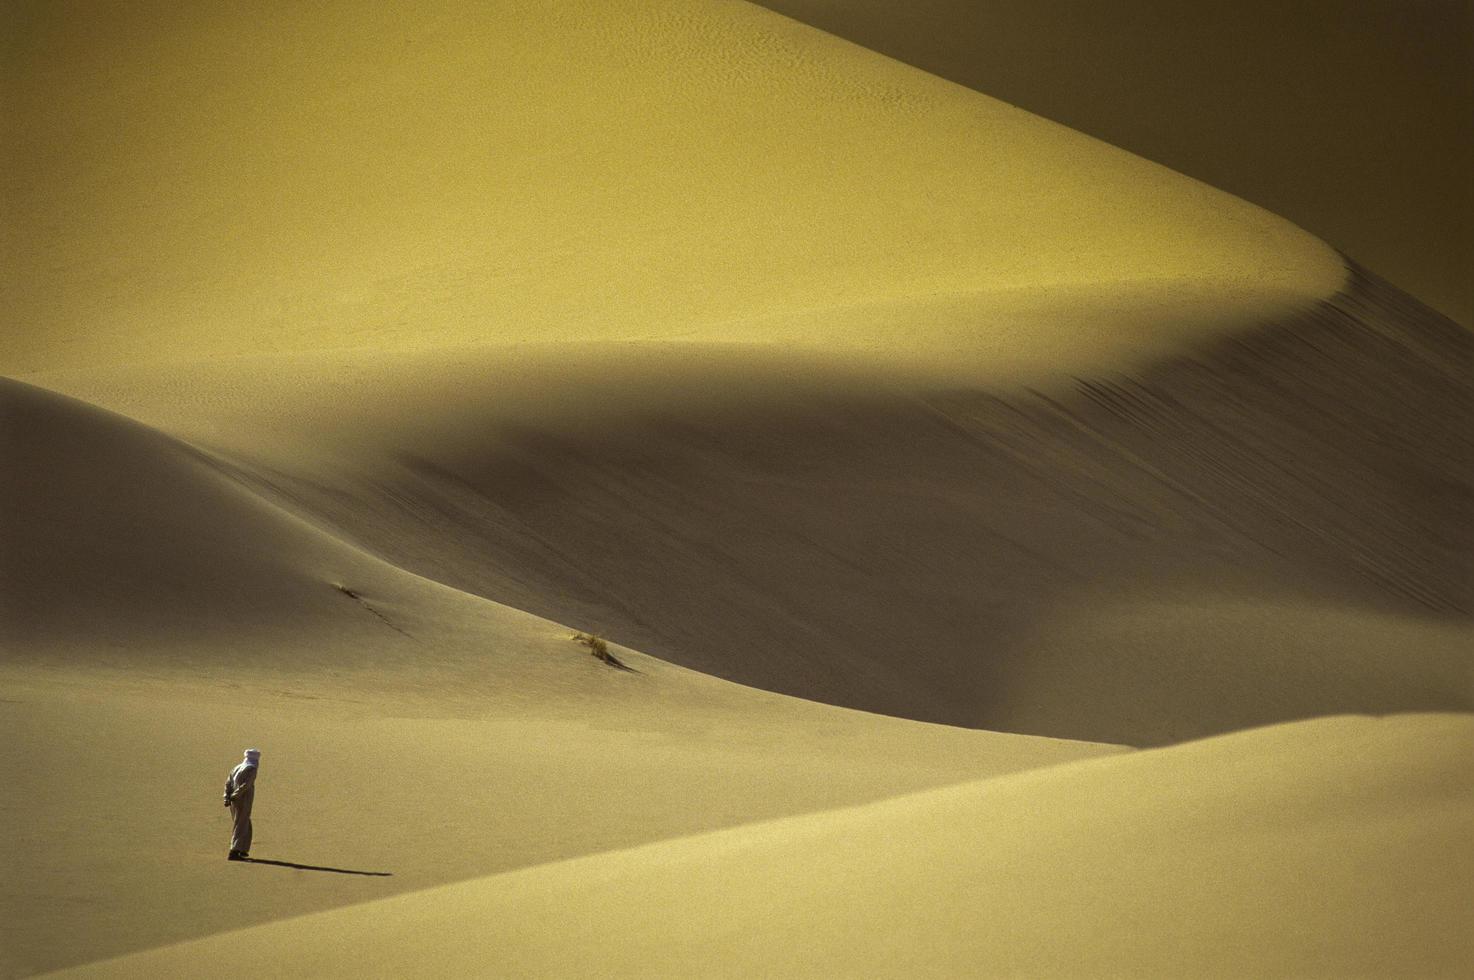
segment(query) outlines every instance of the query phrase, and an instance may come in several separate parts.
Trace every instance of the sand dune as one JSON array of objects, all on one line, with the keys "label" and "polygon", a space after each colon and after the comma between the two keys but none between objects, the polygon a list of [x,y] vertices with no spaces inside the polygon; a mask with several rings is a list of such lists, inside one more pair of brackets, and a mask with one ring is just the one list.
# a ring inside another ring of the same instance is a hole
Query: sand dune
[{"label": "sand dune", "polygon": [[852,707],[976,727],[1144,746],[1336,711],[1465,710],[1474,705],[1470,658],[1470,415],[1461,393],[1468,334],[1358,270],[1354,286],[1316,309],[1222,339],[1208,329],[1191,356],[1162,357],[1136,372],[983,386],[900,366],[886,374],[848,361],[698,344],[465,348],[385,360],[353,353],[236,359],[221,364],[44,375],[44,380],[211,445],[248,485],[391,562],[439,582],[565,623],[587,624],[641,651],[747,684]]},{"label": "sand dune", "polygon": [[[781,326],[794,312],[1029,289],[1107,291],[1108,283],[1142,284],[1144,300],[1127,295],[1118,322],[1133,323],[1133,305],[1172,308],[1191,284],[1219,287],[1218,319],[1331,294],[1344,274],[1329,248],[1276,216],[1122,151],[748,4],[731,2],[479,3],[444,0],[398,10],[200,11],[166,3],[91,8],[87,31],[44,5],[13,17],[16,56],[5,63],[17,139],[9,141],[3,284],[12,329],[0,336],[0,366],[11,376],[50,368],[300,349],[421,349],[470,341],[632,339],[788,340]],[[865,341],[823,320],[816,327],[826,351]],[[892,332],[885,357],[918,336]]]},{"label": "sand dune", "polygon": [[1267,208],[1323,238],[1463,325],[1474,325],[1474,185],[1465,177],[1474,167],[1474,72],[1469,71],[1474,15],[1467,4],[1378,0],[1252,0],[1231,4],[1182,4],[1172,0],[1142,0],[1106,5],[1086,1],[974,3],[969,0],[761,0],[762,5],[1159,162]]},{"label": "sand dune", "polygon": [[[611,672],[550,626],[532,650],[557,667],[562,684],[539,687],[536,671],[487,668],[484,696],[373,677],[395,689],[380,691],[361,678],[337,676],[315,684],[240,660],[228,669],[181,678],[140,663],[125,671],[40,672],[7,668],[1,673],[0,734],[7,746],[1,827],[8,845],[0,856],[0,976],[20,976],[456,881],[786,815],[814,812],[1111,751],[1102,747],[927,726],[796,702],[703,679],[620,650],[640,674]],[[219,802],[220,781],[245,741],[265,745],[253,857],[321,868],[390,873],[386,878],[224,861],[230,823]],[[452,627],[432,638],[434,657],[508,655],[506,631],[461,626],[459,648]],[[305,642],[291,653],[323,662],[326,644]]]},{"label": "sand dune", "polygon": [[80,975],[166,976],[227,958],[241,969],[269,974],[438,976],[493,971],[505,976],[938,976],[1455,976],[1469,961],[1474,786],[1468,761],[1474,728],[1467,716],[1415,716],[1396,719],[1334,718],[958,786],[860,807],[763,824],[536,868],[223,935],[102,964]]},{"label": "sand dune", "polygon": [[[5,742],[25,764],[6,778],[8,835],[6,971],[18,975],[492,874],[472,892],[425,893],[444,929],[489,913],[483,894],[527,896],[502,873],[586,854],[663,870],[659,882],[615,885],[665,896],[730,845],[677,842],[671,862],[620,849],[792,814],[812,813],[1109,751],[1106,747],[920,725],[763,695],[621,650],[640,674],[610,672],[568,641],[568,629],[472,594],[478,590],[583,628],[644,624],[682,659],[717,671],[766,670],[775,685],[839,699],[875,692],[925,717],[951,704],[1026,728],[1125,732],[1141,743],[1353,706],[1457,707],[1467,695],[1467,631],[1455,609],[1421,602],[1458,599],[1457,558],[1410,537],[1403,552],[1376,543],[1399,532],[1398,480],[1352,516],[1292,538],[1272,531],[1311,512],[1282,492],[1256,509],[1213,485],[1194,457],[1165,455],[1164,416],[1143,415],[1167,474],[1147,468],[1140,430],[1092,452],[1034,428],[997,429],[996,395],[919,395],[893,381],[857,402],[863,376],[793,362],[674,352],[686,371],[600,401],[597,419],[569,392],[610,385],[607,358],[583,372],[526,358],[494,407],[437,357],[359,374],[291,356],[324,383],[301,404],[286,396],[303,379],[238,362],[221,367],[255,401],[226,396],[202,367],[179,389],[108,383],[143,414],[196,411],[177,392],[214,391],[214,409],[193,415],[196,445],[28,385],[5,384],[6,416],[28,469],[7,471],[7,631]],[[1018,801],[1015,816],[970,811],[942,832],[904,807],[875,830],[851,830],[843,813],[812,820],[845,828],[813,840],[803,825],[774,825],[753,868],[792,869],[791,846],[825,867],[872,861],[834,843],[854,839],[935,841],[923,868],[1002,839],[1031,843],[1020,861],[1044,874],[1010,937],[1041,936],[1042,908],[1099,926],[1059,961],[1037,941],[927,933],[938,973],[964,962],[1167,969],[1164,950],[1210,949],[1203,923],[1176,931],[1142,913],[1161,946],[1107,954],[1120,922],[1091,918],[1065,872],[1077,855],[1037,829],[1041,817],[1073,826],[1100,798],[1064,790]],[[1229,751],[1199,778],[1263,808],[1327,808],[1347,786],[1436,763],[1431,788],[1458,766],[1437,761],[1468,734],[1439,724],[1389,754],[1382,768],[1312,792],[1298,774],[1335,768],[1322,738],[1299,768]],[[1441,877],[1426,839],[1468,813],[1412,795],[1389,826],[1359,797],[1343,806],[1356,842],[1281,885],[1286,902],[1310,901],[1303,887],[1354,896],[1356,884],[1325,876],[1402,842],[1398,897]],[[1246,947],[1261,928],[1244,883],[1203,898],[1206,911],[1232,898],[1245,916],[1215,926],[1244,957],[1227,967],[1357,962],[1376,930],[1438,919],[1420,905],[1337,905],[1325,923],[1330,961],[1305,952],[1301,926]],[[394,872],[388,879],[256,867],[282,877],[239,880],[221,860],[215,771],[246,740],[274,748],[258,856],[327,867]],[[509,915],[499,966],[554,973],[595,962],[688,970],[710,960],[798,969],[807,964],[718,945],[662,954],[653,918],[611,959],[599,932],[558,952]],[[355,968],[350,937],[382,927],[375,911],[325,923],[293,919],[259,939],[299,972]],[[1113,590],[1000,550],[996,542],[1049,543],[1088,570],[1090,528]],[[1351,473],[1438,473],[1421,447],[1383,435],[1391,456],[1352,456]],[[886,901],[811,890],[804,930],[832,942],[849,934],[830,910]],[[1185,840],[1170,817],[1158,831],[1205,862],[1243,829],[1207,822]],[[1027,495],[989,470],[1022,450],[1055,454],[1046,478],[1008,470]],[[551,865],[548,903],[600,902],[584,871],[560,878]],[[184,945],[119,969],[184,969],[214,948]],[[777,938],[767,948],[842,965],[840,950]],[[1438,334],[1419,347],[1416,330],[1391,348],[1437,367]],[[1098,873],[1134,889],[1133,864],[1113,851]],[[968,907],[944,874],[932,901],[959,916]],[[1388,395],[1360,386],[1369,414],[1408,387],[1390,371]],[[1285,774],[1274,797],[1243,774],[1259,769]],[[1108,773],[1094,792],[1134,794],[1137,783]],[[1087,823],[1072,841],[1117,840],[1118,831]],[[1148,793],[1121,825],[1152,827]],[[987,596],[980,618],[958,623],[937,609],[967,610]],[[966,422],[982,458],[956,457]],[[424,959],[427,969],[470,969],[475,961]],[[964,536],[978,514],[995,523],[970,543]],[[1453,956],[1435,943],[1422,952],[1436,968]],[[737,897],[751,937],[767,928]],[[1229,515],[1241,537],[1207,537]],[[1018,632],[985,626],[1002,608]],[[1412,957],[1407,947],[1378,941],[1383,956]],[[471,376],[486,370],[485,352],[462,363]],[[1326,445],[1301,437],[1278,452]]]},{"label": "sand dune", "polygon": [[[781,815],[806,812],[1117,750],[1101,746],[941,728],[818,705],[738,687],[620,649],[634,673],[605,668],[571,640],[569,629],[405,573],[374,559],[256,496],[201,452],[117,416],[14,382],[2,383],[4,418],[16,425],[7,443],[29,466],[5,472],[6,583],[0,736],[7,747],[0,835],[5,838],[0,973],[16,976],[239,926],[514,868]],[[219,775],[244,740],[266,744],[256,856],[331,868],[390,871],[392,878],[278,870],[246,879],[225,877]]]},{"label": "sand dune", "polygon": [[[3,481],[6,527],[4,632],[13,657],[36,659],[51,654],[75,664],[87,645],[130,651],[147,645],[161,665],[174,656],[225,657],[205,637],[241,630],[241,647],[260,650],[251,659],[271,658],[281,638],[319,632],[343,603],[325,581],[356,582],[370,562],[249,494],[217,471],[203,454],[124,418],[13,381],[0,386],[7,426],[6,450],[27,465],[10,468]],[[361,633],[374,635],[379,627],[365,621]],[[279,631],[278,635],[253,635],[256,627]]]},{"label": "sand dune", "polygon": [[[740,2],[419,5],[246,11],[140,4],[69,19],[42,5],[7,5],[5,83],[21,129],[6,139],[0,470],[0,974],[19,975],[140,952],[97,969],[201,972],[245,927],[257,966],[280,973],[352,971],[356,936],[417,929],[387,958],[409,971],[1343,966],[1391,932],[1448,922],[1420,903],[1464,900],[1449,837],[1467,828],[1466,719],[1325,720],[1157,752],[1122,748],[1343,712],[1470,709],[1468,334],[1281,219],[1133,156]],[[256,855],[320,870],[223,862],[218,781],[244,742],[266,749]],[[1226,887],[1184,881],[1142,890],[1136,862],[1176,853]],[[1122,951],[1128,929],[1092,901],[1132,897],[1150,948]],[[1422,959],[1392,941],[1368,961],[1444,968],[1457,949],[1430,942]],[[1023,895],[977,929],[969,885]],[[576,628],[616,640],[617,672],[569,639]],[[914,941],[875,950],[898,900]],[[1063,916],[1079,941],[1054,953],[1040,931]],[[1363,908],[1359,866],[1389,884]],[[608,890],[632,887],[652,901],[615,907]],[[538,909],[569,908],[579,940]],[[1307,952],[1306,933],[1332,937],[1324,959]],[[1305,908],[1270,922],[1267,899]]]}]

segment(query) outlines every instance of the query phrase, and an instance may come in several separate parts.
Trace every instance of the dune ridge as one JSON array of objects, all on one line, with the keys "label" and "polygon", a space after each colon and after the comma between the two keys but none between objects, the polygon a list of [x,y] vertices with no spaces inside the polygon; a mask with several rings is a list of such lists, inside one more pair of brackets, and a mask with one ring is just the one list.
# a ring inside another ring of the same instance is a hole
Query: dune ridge
[{"label": "dune ridge", "polygon": [[1474,24],[1467,6],[1423,3],[1414,8],[1373,0],[1331,4],[1254,2],[1186,8],[1161,0],[1139,0],[1127,8],[1078,2],[979,4],[963,0],[845,0],[762,0],[769,8],[1140,154],[1268,208],[1321,237],[1466,327],[1474,323],[1474,289],[1466,273],[1474,264],[1474,189],[1462,176],[1474,168],[1474,131],[1465,108],[1474,98],[1474,77],[1468,70]]}]

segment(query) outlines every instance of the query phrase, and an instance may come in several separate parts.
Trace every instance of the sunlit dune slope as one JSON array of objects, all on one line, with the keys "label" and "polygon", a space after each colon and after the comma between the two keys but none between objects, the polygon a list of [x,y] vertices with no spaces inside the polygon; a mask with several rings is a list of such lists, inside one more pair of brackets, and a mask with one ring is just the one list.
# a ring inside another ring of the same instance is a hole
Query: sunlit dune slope
[{"label": "sunlit dune slope", "polygon": [[158,949],[82,971],[95,976],[179,976],[216,961],[259,974],[438,976],[487,972],[503,976],[1457,976],[1473,956],[1474,861],[1468,846],[1474,815],[1474,722],[1463,716],[1410,716],[1392,719],[1332,718],[948,788],[861,807],[778,821],[521,871]]},{"label": "sunlit dune slope", "polygon": [[[492,659],[480,684],[377,687],[344,673],[312,684],[237,654],[218,672],[167,673],[139,655],[127,670],[54,672],[0,666],[0,736],[6,746],[0,804],[0,976],[15,977],[460,880],[777,817],[813,812],[1114,751],[1106,747],[927,726],[793,701],[713,681],[619,650],[641,673],[617,673],[599,664],[552,626],[529,642],[474,615],[446,625],[421,639],[437,658]],[[320,868],[389,873],[388,878],[225,862],[230,820],[220,804],[221,779],[248,743],[264,750],[252,856]],[[344,659],[330,638],[306,638],[288,651],[304,659]],[[537,655],[547,663],[545,672],[504,666]],[[351,611],[339,624],[351,633]]]},{"label": "sunlit dune slope", "polygon": [[745,3],[662,0],[556,4],[505,1],[226,9],[162,3],[72,8],[10,4],[3,272],[7,327],[0,339],[0,373],[173,357],[345,347],[388,351],[477,341],[701,338],[716,341],[789,342],[973,369],[999,362],[1091,364],[1103,354],[1140,355],[1139,347],[1326,296],[1342,281],[1341,263],[1327,247],[1273,215],[1127,153]]}]

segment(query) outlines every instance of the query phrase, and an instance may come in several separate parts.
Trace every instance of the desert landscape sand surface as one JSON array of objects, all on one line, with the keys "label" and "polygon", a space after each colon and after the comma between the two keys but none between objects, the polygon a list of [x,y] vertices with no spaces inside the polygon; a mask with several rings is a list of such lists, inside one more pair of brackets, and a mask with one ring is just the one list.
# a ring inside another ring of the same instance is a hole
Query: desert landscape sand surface
[{"label": "desert landscape sand surface", "polygon": [[146,952],[79,973],[144,977],[187,973],[196,964],[227,961],[249,971],[429,976],[494,971],[502,975],[1079,976],[1400,976],[1466,964],[1474,951],[1469,932],[1440,919],[1409,917],[1403,899],[1458,908],[1474,868],[1468,844],[1470,718],[1408,715],[1397,719],[1341,718],[1283,726],[1147,753],[1064,766],[534,868]]},{"label": "desert landscape sand surface", "polygon": [[[278,975],[1458,975],[1468,965],[1474,829],[1470,334],[1284,219],[1150,162],[744,2],[548,3],[268,8],[9,4],[0,427],[0,974],[206,975],[221,967]],[[215,793],[246,744],[263,749],[252,863],[225,862],[229,823]],[[575,632],[604,636],[621,667],[592,657]]]}]

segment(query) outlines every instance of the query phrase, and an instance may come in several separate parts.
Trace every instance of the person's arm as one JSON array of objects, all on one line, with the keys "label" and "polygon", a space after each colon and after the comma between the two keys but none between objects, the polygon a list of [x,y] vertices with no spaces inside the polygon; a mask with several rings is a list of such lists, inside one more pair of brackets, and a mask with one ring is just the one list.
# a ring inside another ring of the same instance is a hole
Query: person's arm
[{"label": "person's arm", "polygon": [[229,806],[231,799],[233,785],[234,769],[227,776],[224,786],[224,792],[223,797],[225,806]]}]

